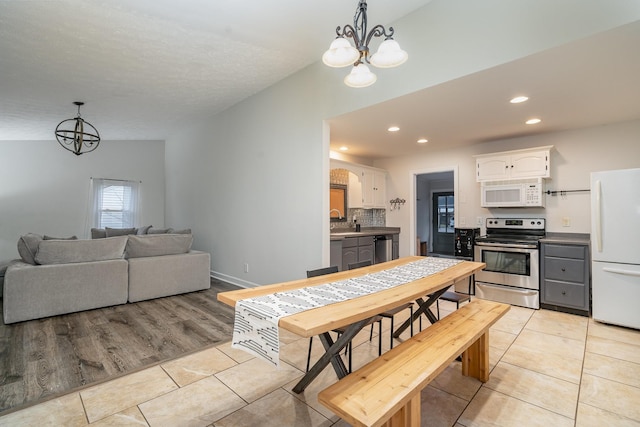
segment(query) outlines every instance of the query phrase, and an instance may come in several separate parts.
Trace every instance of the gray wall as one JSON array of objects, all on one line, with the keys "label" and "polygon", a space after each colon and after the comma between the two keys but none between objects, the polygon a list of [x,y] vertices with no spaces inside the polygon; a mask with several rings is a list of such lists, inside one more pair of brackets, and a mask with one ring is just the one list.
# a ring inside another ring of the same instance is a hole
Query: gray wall
[{"label": "gray wall", "polygon": [[[203,249],[211,252],[213,273],[217,276],[243,285],[265,284],[304,277],[305,270],[329,264],[328,180],[329,162],[329,130],[323,121],[332,117],[523,57],[594,33],[637,20],[640,16],[640,3],[630,0],[597,0],[586,2],[578,0],[525,0],[521,1],[487,0],[480,2],[464,0],[434,0],[423,8],[393,24],[398,39],[410,55],[409,61],[400,68],[378,71],[378,83],[366,89],[350,89],[341,84],[345,70],[325,67],[319,62],[295,74],[218,115],[204,118],[187,128],[179,129],[167,139],[167,223],[192,222]],[[379,162],[392,171],[390,194],[408,199],[408,162]],[[408,231],[407,209],[402,209],[394,219],[387,218],[387,225],[400,225]],[[402,243],[401,256],[409,253],[410,245],[406,237]],[[481,147],[487,151],[501,145]],[[469,153],[453,153],[467,158]],[[470,194],[467,203],[474,202]]]},{"label": "gray wall", "polygon": [[[76,156],[60,147],[56,140],[48,141],[0,141],[0,260],[18,258],[17,241],[21,235],[31,232],[61,237],[75,235],[85,239],[90,177],[141,181],[141,196],[142,223],[164,227],[164,141],[102,141],[94,152]],[[181,223],[174,226],[179,227],[190,225]]]}]

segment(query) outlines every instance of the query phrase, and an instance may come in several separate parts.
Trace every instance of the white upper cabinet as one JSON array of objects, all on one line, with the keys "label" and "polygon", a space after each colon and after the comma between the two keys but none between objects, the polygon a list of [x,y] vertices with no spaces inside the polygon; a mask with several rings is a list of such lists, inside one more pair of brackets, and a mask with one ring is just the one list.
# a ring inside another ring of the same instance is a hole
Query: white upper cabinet
[{"label": "white upper cabinet", "polygon": [[349,185],[348,190],[349,208],[362,208],[369,209],[374,208],[385,209],[386,191],[386,171],[366,166],[331,159],[331,169],[340,168],[349,170]]},{"label": "white upper cabinet", "polygon": [[482,155],[476,156],[476,179],[478,182],[530,178],[550,178],[550,151],[553,146],[548,146],[527,150],[520,150]]},{"label": "white upper cabinet", "polygon": [[386,172],[367,169],[363,169],[362,174],[362,204],[364,208],[378,208],[385,209],[386,182]]}]

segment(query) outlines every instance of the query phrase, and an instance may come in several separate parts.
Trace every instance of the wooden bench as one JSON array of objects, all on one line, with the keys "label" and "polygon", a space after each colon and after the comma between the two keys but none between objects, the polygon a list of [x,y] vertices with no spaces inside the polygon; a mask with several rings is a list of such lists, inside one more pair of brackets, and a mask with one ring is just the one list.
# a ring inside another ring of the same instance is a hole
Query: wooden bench
[{"label": "wooden bench", "polygon": [[392,427],[403,426],[420,427],[420,395],[422,390],[462,353],[462,374],[474,377],[485,383],[489,378],[489,328],[509,310],[509,305],[482,300],[474,300],[356,371],[345,377],[319,393],[318,400],[325,406],[354,426],[385,426]]}]

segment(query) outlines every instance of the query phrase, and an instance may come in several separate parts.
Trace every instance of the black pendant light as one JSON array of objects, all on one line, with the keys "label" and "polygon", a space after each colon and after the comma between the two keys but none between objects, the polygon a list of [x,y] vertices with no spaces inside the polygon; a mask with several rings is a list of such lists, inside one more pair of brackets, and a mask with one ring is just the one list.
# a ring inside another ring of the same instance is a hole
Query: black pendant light
[{"label": "black pendant light", "polygon": [[81,118],[80,107],[85,103],[77,101],[73,103],[78,107],[78,112],[75,118],[65,120],[59,123],[55,131],[56,139],[62,147],[78,156],[95,150],[98,146],[100,142],[100,137],[96,128],[88,122]]}]

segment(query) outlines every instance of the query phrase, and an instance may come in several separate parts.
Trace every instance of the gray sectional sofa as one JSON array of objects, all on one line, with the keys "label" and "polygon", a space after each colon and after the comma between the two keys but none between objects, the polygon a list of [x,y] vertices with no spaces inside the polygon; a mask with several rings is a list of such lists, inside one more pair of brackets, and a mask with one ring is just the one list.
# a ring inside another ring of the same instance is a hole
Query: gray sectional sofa
[{"label": "gray sectional sofa", "polygon": [[132,302],[140,301],[210,288],[210,254],[190,249],[193,239],[192,234],[168,234],[124,235],[87,240],[46,239],[36,234],[28,234],[21,237],[17,245],[22,260],[13,262],[7,267],[4,280],[3,313],[5,324]]}]

